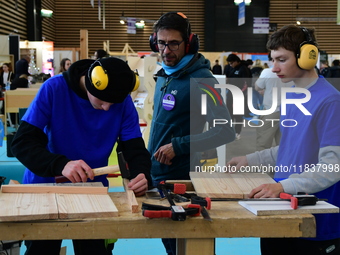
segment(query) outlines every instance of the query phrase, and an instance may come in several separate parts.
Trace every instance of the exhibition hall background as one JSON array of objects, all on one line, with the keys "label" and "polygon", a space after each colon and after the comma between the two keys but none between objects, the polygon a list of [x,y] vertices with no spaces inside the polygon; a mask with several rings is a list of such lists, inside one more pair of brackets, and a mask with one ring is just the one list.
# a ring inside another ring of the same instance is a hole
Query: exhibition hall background
[{"label": "exhibition hall background", "polygon": [[[111,51],[122,51],[126,42],[135,51],[150,51],[148,39],[152,31],[152,22],[157,20],[161,15],[169,11],[180,11],[186,14],[190,20],[193,32],[199,34],[201,41],[201,51],[214,52],[232,51],[237,52],[266,52],[265,45],[269,34],[253,34],[253,17],[270,17],[270,23],[276,23],[278,28],[288,24],[295,24],[298,19],[302,20],[301,25],[315,28],[320,49],[328,54],[339,54],[340,48],[340,26],[336,24],[337,8],[337,0],[252,0],[251,4],[246,7],[246,20],[244,25],[238,27],[238,9],[233,0],[188,0],[184,1],[126,0],[101,0],[102,6],[101,20],[105,17],[105,30],[103,26],[103,21],[98,21],[98,1],[94,0],[94,8],[89,0],[31,0],[27,1],[9,0],[0,0],[0,35],[7,35],[14,34],[20,36],[20,40],[38,41],[45,40],[54,42],[54,47],[61,48],[77,48],[80,44],[80,29],[88,29],[88,57],[96,50],[103,47],[103,41],[109,41]],[[127,34],[127,24],[120,24],[121,17],[133,17],[147,20],[144,29],[136,29],[136,34]],[[40,8],[53,10],[52,18],[40,18]]]}]

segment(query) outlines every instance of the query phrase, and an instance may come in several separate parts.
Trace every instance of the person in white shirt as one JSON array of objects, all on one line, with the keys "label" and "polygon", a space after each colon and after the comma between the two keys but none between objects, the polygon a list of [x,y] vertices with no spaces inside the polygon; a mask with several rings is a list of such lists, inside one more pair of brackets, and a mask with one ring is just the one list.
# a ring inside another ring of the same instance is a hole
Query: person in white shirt
[{"label": "person in white shirt", "polygon": [[9,82],[11,83],[14,78],[15,75],[14,74],[12,71],[11,67],[9,63],[3,63],[2,68],[1,66],[0,81],[0,85],[3,89],[6,85],[8,81]]}]

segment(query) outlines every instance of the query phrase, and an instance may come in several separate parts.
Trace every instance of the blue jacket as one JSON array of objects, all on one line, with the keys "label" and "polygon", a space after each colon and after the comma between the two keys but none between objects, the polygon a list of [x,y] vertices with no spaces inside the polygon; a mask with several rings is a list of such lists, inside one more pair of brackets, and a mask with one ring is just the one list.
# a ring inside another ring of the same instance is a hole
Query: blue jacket
[{"label": "blue jacket", "polygon": [[[199,161],[201,152],[209,150],[234,140],[235,136],[235,132],[233,128],[230,124],[230,116],[228,111],[219,92],[213,86],[218,83],[209,70],[210,66],[210,62],[202,55],[198,53],[193,58],[186,67],[170,75],[166,75],[163,68],[158,72],[154,98],[154,110],[148,148],[152,156],[152,163],[151,174],[154,181],[174,179],[189,179],[189,171],[195,171],[200,165]],[[172,143],[175,154],[171,165],[162,164],[155,160],[153,155],[162,145]],[[219,119],[227,123],[214,125],[213,121]],[[203,132],[205,125],[208,121],[210,128],[207,132]],[[206,97],[206,104],[202,103],[202,94]],[[206,109],[206,116],[201,113],[202,108]],[[173,107],[167,107],[170,102],[174,103]]]}]

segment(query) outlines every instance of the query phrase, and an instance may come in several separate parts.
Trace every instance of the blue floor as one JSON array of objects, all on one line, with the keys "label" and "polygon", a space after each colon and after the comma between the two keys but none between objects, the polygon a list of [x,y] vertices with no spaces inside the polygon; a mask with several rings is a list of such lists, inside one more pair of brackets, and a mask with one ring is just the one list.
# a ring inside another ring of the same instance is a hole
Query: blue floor
[{"label": "blue floor", "polygon": [[[148,255],[152,254],[159,255],[167,255],[160,239],[119,239],[116,243],[114,251],[114,255]],[[260,255],[259,246],[259,238],[216,238],[216,255]],[[5,176],[6,178],[5,183],[7,184],[10,179],[21,181],[22,176],[24,169],[23,165],[13,157],[7,157],[6,146],[6,141],[3,141],[2,147],[0,147],[0,176]],[[67,246],[67,255],[73,255],[73,248],[71,240],[64,240],[62,246]],[[109,189],[110,192],[121,191],[119,187]],[[20,255],[23,255],[26,249],[23,244],[20,251]]]},{"label": "blue floor", "polygon": [[[120,239],[116,242],[113,254],[116,255],[151,255],[166,255],[166,253],[162,243],[160,239]],[[259,238],[216,238],[216,255],[260,255],[259,246]],[[73,248],[71,240],[63,240],[62,246],[67,246],[67,255],[73,255]],[[20,255],[24,255],[25,250],[26,250],[23,244],[20,251]]]}]

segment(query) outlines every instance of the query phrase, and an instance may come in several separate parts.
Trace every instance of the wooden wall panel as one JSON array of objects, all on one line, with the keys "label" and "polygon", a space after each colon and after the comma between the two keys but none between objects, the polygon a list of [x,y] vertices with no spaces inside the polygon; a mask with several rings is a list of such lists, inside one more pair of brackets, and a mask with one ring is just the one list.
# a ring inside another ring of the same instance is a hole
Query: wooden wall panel
[{"label": "wooden wall panel", "polygon": [[340,25],[337,25],[335,20],[337,15],[337,0],[326,0],[328,1],[320,0],[270,0],[270,22],[278,24],[278,29],[285,25],[292,24],[296,24],[296,18],[298,17],[303,18],[300,25],[310,28],[314,28],[316,31],[316,36],[320,50],[326,51],[329,54],[339,54],[340,50]]},{"label": "wooden wall panel", "polygon": [[56,33],[55,26],[55,1],[53,0],[42,0],[41,7],[43,9],[53,10],[53,14],[51,18],[43,18],[42,21],[42,37],[47,41],[54,41],[55,43],[55,37]]},{"label": "wooden wall panel", "polygon": [[98,20],[98,1],[95,0],[95,6],[93,9],[89,0],[76,0],[72,1],[66,0],[55,0],[56,36],[55,47],[79,47],[80,29],[87,29],[89,41],[89,56],[92,56],[95,50],[103,48],[103,41],[110,40],[110,51],[122,51],[126,42],[130,45],[134,51],[150,51],[148,39],[151,33],[153,23],[146,23],[145,29],[137,29],[136,34],[127,34],[127,24],[123,25],[119,23],[121,17],[123,12],[125,17],[133,17],[142,18],[155,21],[164,13],[171,11],[180,11],[187,15],[192,25],[193,32],[200,35],[202,49],[204,46],[204,0],[169,1],[139,0],[101,1],[102,5],[105,1],[105,8],[106,28],[103,30],[103,23]]},{"label": "wooden wall panel", "polygon": [[20,40],[26,40],[27,36],[26,17],[26,1],[4,0],[0,0],[0,34],[7,35],[12,34],[16,34],[20,35]]},{"label": "wooden wall panel", "polygon": [[[110,51],[121,51],[127,41],[135,51],[149,51],[148,38],[152,31],[152,23],[147,23],[144,30],[137,29],[137,33],[133,35],[126,33],[126,26],[118,23],[123,11],[126,17],[137,17],[156,20],[164,13],[175,10],[184,12],[191,21],[193,32],[199,34],[201,41],[201,49],[205,48],[204,16],[214,15],[206,12],[204,5],[204,0],[183,0],[167,1],[145,0],[105,0],[106,6],[106,30],[102,26],[102,22],[98,21],[98,1],[94,0],[95,8],[91,7],[90,0],[42,0],[42,8],[52,9],[54,13],[52,18],[44,18],[42,22],[42,33],[46,40],[55,41],[55,47],[64,48],[80,48],[80,29],[88,29],[89,35],[89,57],[95,50],[103,47],[103,41],[110,40]],[[335,20],[337,12],[337,0],[270,0],[270,22],[278,24],[278,28],[288,24],[296,23],[296,17],[313,18],[302,22],[303,26],[315,28],[320,49],[325,51],[329,54],[340,54],[340,26],[336,24]],[[11,33],[19,34],[21,40],[27,40],[26,15],[26,1],[0,0],[0,34],[7,35]]]}]

